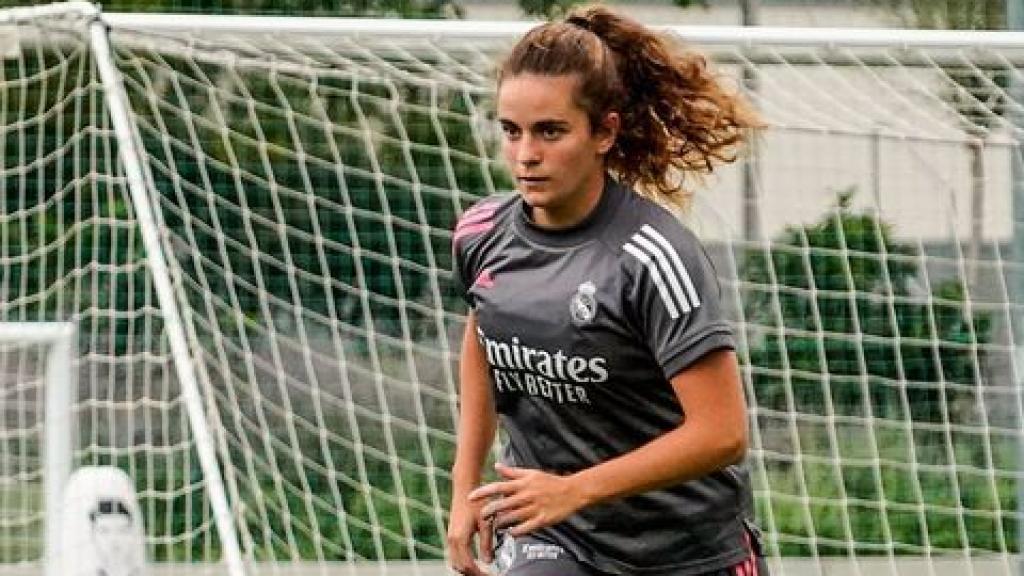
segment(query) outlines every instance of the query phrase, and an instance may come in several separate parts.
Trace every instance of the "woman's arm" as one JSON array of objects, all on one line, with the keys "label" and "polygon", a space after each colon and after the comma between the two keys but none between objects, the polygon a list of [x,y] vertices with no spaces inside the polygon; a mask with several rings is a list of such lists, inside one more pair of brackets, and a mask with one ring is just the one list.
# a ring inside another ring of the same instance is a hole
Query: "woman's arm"
[{"label": "woman's arm", "polygon": [[477,336],[475,314],[471,311],[468,317],[463,337],[459,375],[459,419],[455,460],[452,471],[452,496],[451,515],[447,538],[452,568],[464,575],[485,576],[488,572],[477,564],[473,550],[473,537],[478,533],[481,554],[485,562],[492,561],[491,526],[479,513],[482,503],[469,501],[468,495],[480,484],[483,465],[493,444],[497,419],[491,394],[485,355]]},{"label": "woman's arm", "polygon": [[512,535],[520,535],[560,522],[583,507],[660,488],[702,476],[742,460],[747,450],[746,409],[734,352],[725,349],[712,352],[670,380],[684,411],[684,421],[676,428],[626,454],[568,476],[558,476],[535,470],[497,466],[498,471],[505,479],[474,490],[469,498],[474,501],[486,501],[498,495],[480,511],[485,518],[495,514],[498,526],[510,526]]},{"label": "woman's arm", "polygon": [[670,380],[685,413],[685,421],[678,427],[632,452],[576,474],[575,482],[580,486],[587,505],[645,492],[700,477],[742,460],[747,451],[747,431],[746,408],[734,353],[730,350],[717,350]]}]

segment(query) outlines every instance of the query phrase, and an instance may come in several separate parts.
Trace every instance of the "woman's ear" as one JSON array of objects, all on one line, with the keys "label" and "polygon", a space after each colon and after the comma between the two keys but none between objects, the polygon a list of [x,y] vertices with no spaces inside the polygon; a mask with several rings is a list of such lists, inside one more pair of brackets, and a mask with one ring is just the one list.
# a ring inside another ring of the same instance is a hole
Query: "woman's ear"
[{"label": "woman's ear", "polygon": [[621,118],[618,112],[612,111],[605,114],[597,131],[597,137],[599,138],[598,147],[599,154],[606,154],[614,145],[620,129]]}]

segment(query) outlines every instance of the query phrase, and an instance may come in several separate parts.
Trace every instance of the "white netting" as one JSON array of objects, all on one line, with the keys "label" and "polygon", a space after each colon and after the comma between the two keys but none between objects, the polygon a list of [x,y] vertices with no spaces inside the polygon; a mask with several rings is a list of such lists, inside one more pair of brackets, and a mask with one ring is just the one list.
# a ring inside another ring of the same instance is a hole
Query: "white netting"
[{"label": "white netting", "polygon": [[[1,322],[34,322],[58,319],[76,321],[79,334],[73,432],[76,464],[115,464],[126,470],[136,481],[154,558],[184,560],[216,558],[216,545],[208,502],[177,380],[171,367],[164,330],[122,172],[99,81],[81,21],[73,18],[30,22],[5,29],[5,49],[0,69],[0,311]],[[41,381],[18,377],[22,360],[5,364],[18,378],[4,380],[0,392],[0,412],[6,415],[0,434],[41,436]],[[15,489],[25,499],[17,505],[33,510],[32,525],[20,529],[41,531],[42,502],[33,495],[44,470],[32,469],[32,484],[10,484],[18,463],[36,459],[38,446],[22,442],[9,444],[0,459],[0,476],[8,495]],[[0,536],[5,549],[0,564],[41,561],[42,540],[8,549],[19,539]]]},{"label": "white netting", "polygon": [[[253,560],[309,562],[411,560],[416,568],[441,557],[454,443],[455,365],[463,309],[451,283],[450,231],[457,216],[480,196],[511,188],[495,158],[496,132],[491,106],[494,60],[511,38],[424,35],[323,34],[284,24],[285,31],[180,33],[171,28],[113,27],[111,41],[139,139],[174,286],[244,553]],[[757,162],[724,170],[699,194],[690,220],[716,259],[737,334],[753,424],[751,460],[760,519],[774,564],[864,574],[1010,573],[1018,545],[1021,415],[1019,339],[1024,286],[1019,172],[1024,40],[993,49],[981,34],[955,49],[915,43],[909,34],[886,45],[846,41],[839,32],[827,42],[702,42],[729,76],[744,84],[771,126],[757,146]],[[156,559],[219,558],[219,548],[136,226],[88,47],[74,31],[47,21],[6,54],[0,88],[4,196],[0,204],[0,320],[76,319],[81,327],[79,462],[116,461],[136,477]]]},{"label": "white netting", "polygon": [[[168,230],[168,248],[182,274],[176,279],[193,341],[205,351],[201,371],[216,406],[223,453],[234,463],[224,471],[229,490],[242,505],[241,533],[246,546],[257,559],[441,558],[454,423],[453,341],[460,319],[450,273],[450,232],[456,216],[477,196],[492,190],[491,124],[480,101],[487,93],[479,63],[436,46],[417,54],[416,46],[375,45],[370,41],[271,43],[241,36],[230,41],[240,51],[226,54],[219,40],[161,38],[125,32],[114,42],[147,153],[147,164],[160,195],[158,210]],[[258,44],[271,49],[252,53]]]}]

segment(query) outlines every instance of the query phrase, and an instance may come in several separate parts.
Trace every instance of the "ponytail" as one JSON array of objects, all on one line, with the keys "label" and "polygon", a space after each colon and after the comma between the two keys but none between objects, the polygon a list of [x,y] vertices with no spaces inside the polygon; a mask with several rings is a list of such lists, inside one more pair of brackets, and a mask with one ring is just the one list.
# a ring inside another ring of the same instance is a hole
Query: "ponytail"
[{"label": "ponytail", "polygon": [[753,129],[763,126],[757,115],[742,97],[727,90],[711,70],[704,55],[682,49],[676,42],[602,6],[590,6],[571,11],[564,22],[548,23],[532,29],[510,52],[499,72],[499,80],[522,73],[553,75],[578,74],[581,80],[576,95],[577,104],[586,112],[594,129],[608,112],[617,111],[621,118],[618,140],[606,156],[606,166],[621,182],[657,200],[676,205],[686,204],[691,179],[699,183],[720,164],[735,161],[738,150]]}]

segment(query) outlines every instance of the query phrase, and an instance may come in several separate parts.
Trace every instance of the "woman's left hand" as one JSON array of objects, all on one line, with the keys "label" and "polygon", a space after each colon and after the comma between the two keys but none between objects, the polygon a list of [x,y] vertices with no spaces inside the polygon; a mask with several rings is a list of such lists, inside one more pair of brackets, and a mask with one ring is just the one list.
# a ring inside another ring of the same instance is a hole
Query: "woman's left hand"
[{"label": "woman's left hand", "polygon": [[533,469],[511,467],[498,463],[494,467],[504,480],[487,484],[476,489],[468,495],[470,501],[490,500],[479,512],[483,518],[494,517],[496,528],[508,528],[512,536],[521,536],[541,528],[558,523],[585,506],[585,500],[571,476],[560,476]]}]

